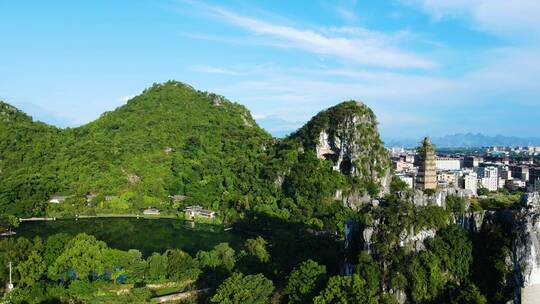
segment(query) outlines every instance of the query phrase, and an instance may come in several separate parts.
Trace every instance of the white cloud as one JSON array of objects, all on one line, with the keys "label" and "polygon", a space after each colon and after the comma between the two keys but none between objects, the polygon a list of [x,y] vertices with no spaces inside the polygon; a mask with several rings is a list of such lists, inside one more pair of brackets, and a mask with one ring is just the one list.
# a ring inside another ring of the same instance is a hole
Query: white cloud
[{"label": "white cloud", "polygon": [[[382,32],[356,26],[335,26],[302,28],[293,22],[285,21],[275,24],[219,8],[205,6],[204,10],[216,17],[253,34],[247,42],[293,48],[320,55],[322,59],[331,57],[344,59],[342,63],[330,61],[311,62],[310,68],[269,66],[254,69],[250,66],[217,67],[206,72],[232,71],[246,77],[225,78],[209,89],[245,104],[256,113],[266,113],[262,119],[278,117],[286,121],[306,121],[320,110],[348,99],[364,100],[375,111],[381,123],[381,130],[386,134],[415,136],[426,131],[440,134],[471,131],[532,134],[538,127],[522,124],[493,125],[488,122],[494,119],[509,119],[522,113],[521,105],[533,111],[537,108],[540,89],[536,82],[540,69],[540,51],[534,37],[540,37],[540,1],[512,0],[400,0],[416,4],[432,16],[434,21],[449,18],[459,18],[471,27],[504,38],[497,40],[498,46],[470,50],[465,54],[436,40],[428,46],[446,50],[438,55],[449,60],[444,66],[458,64],[460,73],[446,73],[446,69],[425,69],[412,72],[404,68],[421,68],[438,67],[436,63],[417,55],[407,53],[396,46],[422,40],[422,34],[405,30],[394,32]],[[469,63],[479,59],[478,63],[460,66],[461,61]]]},{"label": "white cloud", "polygon": [[[413,111],[417,107],[428,107],[433,105],[435,95],[442,94],[446,95],[454,89],[460,87],[457,83],[451,80],[433,77],[406,75],[395,73],[364,70],[318,68],[310,69],[302,69],[286,68],[279,71],[275,69],[268,73],[262,71],[250,75],[249,79],[240,79],[210,89],[238,101],[245,103],[256,113],[264,112],[267,117],[276,116],[289,121],[306,121],[319,111],[342,101],[353,99],[363,101],[375,109],[378,116],[382,111],[386,113],[384,122],[394,126],[399,124],[404,125],[408,122],[415,122],[427,121],[421,114],[411,115],[399,114]],[[437,100],[438,104],[459,102],[449,98]],[[393,119],[390,113],[397,113]],[[410,107],[413,102],[415,107]]]},{"label": "white cloud", "polygon": [[540,38],[540,1],[536,0],[403,0],[406,2],[420,7],[436,19],[441,19],[447,17],[454,17],[467,19],[475,29],[506,37],[514,38],[518,36],[522,38],[531,38],[536,39]]},{"label": "white cloud", "polygon": [[540,96],[540,87],[537,80],[540,70],[540,52],[535,48],[498,48],[486,54],[487,59],[487,64],[481,68],[475,70],[464,76],[461,82],[462,87],[461,91],[470,96],[481,96],[485,99],[490,99],[494,102],[506,102],[510,101],[517,105],[538,105],[538,96]]},{"label": "white cloud", "polygon": [[319,28],[320,32],[326,35],[343,35],[344,37],[361,39],[365,41],[369,41],[373,44],[396,44],[400,42],[413,36],[409,30],[401,30],[396,32],[388,33],[372,30],[366,28],[355,26],[333,26],[331,27],[325,27]]},{"label": "white cloud", "polygon": [[268,117],[278,117],[287,121],[306,121],[312,116],[323,109],[349,99],[361,100],[373,109],[379,119],[381,131],[386,135],[399,136],[419,136],[418,133],[427,131],[439,135],[462,131],[476,130],[487,133],[494,132],[531,134],[534,128],[526,125],[501,125],[494,126],[488,123],[479,123],[486,117],[502,119],[510,115],[517,115],[522,111],[519,107],[523,105],[531,109],[537,108],[537,98],[540,94],[540,88],[535,81],[536,75],[540,74],[540,56],[531,49],[503,48],[486,53],[486,65],[456,77],[450,77],[404,73],[377,71],[366,69],[329,67],[307,68],[280,68],[273,66],[267,70],[261,68],[255,72],[247,72],[248,78],[235,80],[225,84],[215,86],[210,89],[245,104],[256,113],[264,113]]},{"label": "white cloud", "polygon": [[233,12],[217,7],[205,5],[205,9],[233,25],[244,29],[260,37],[269,38],[272,45],[299,49],[320,55],[331,56],[363,65],[390,68],[415,68],[428,69],[438,66],[435,62],[417,55],[401,50],[392,44],[387,35],[363,29],[361,37],[351,37],[347,35],[342,35],[314,30],[300,29],[295,27],[275,24],[259,19],[242,16]]}]

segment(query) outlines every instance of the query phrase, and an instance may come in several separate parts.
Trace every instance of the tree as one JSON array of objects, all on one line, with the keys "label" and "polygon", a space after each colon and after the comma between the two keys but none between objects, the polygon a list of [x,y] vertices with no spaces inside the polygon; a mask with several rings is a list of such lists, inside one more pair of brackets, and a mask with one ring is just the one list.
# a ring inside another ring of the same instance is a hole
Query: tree
[{"label": "tree", "polygon": [[407,279],[402,273],[398,272],[393,272],[392,274],[391,272],[390,283],[390,287],[395,291],[400,291],[398,290],[404,291],[408,284]]},{"label": "tree", "polygon": [[459,287],[456,297],[451,297],[450,304],[487,304],[487,301],[484,295],[481,294],[479,289],[472,283],[468,282],[465,286]]},{"label": "tree", "polygon": [[365,280],[369,291],[373,292],[372,297],[380,292],[380,283],[381,277],[379,265],[374,261],[372,256],[366,252],[362,252],[359,257],[359,262],[356,268],[359,275]]},{"label": "tree", "polygon": [[121,262],[122,267],[125,269],[127,277],[128,282],[138,283],[144,281],[145,276],[148,265],[147,261],[142,258],[142,253],[137,250],[132,249],[127,252],[125,260]]},{"label": "tree", "polygon": [[222,265],[222,262],[217,253],[214,249],[210,251],[201,251],[197,252],[196,258],[199,262],[200,266],[203,268],[210,268],[213,270]]},{"label": "tree", "polygon": [[45,251],[43,255],[43,259],[46,265],[50,265],[53,264],[57,257],[61,255],[67,243],[71,240],[71,236],[65,233],[58,233],[48,237],[45,243]]},{"label": "tree", "polygon": [[242,273],[234,273],[231,277],[227,278],[219,287],[215,295],[211,299],[211,303],[230,304],[242,304],[246,303],[255,304],[265,304],[270,303],[270,298],[274,290],[274,286],[272,282],[261,274],[244,276]]},{"label": "tree", "polygon": [[442,272],[439,258],[433,253],[429,251],[423,251],[416,255],[412,260],[409,266],[409,275],[412,299],[415,301],[431,301],[440,293],[445,283],[446,283]]},{"label": "tree", "polygon": [[8,215],[7,217],[7,221],[11,231],[12,228],[17,228],[19,226],[20,222],[19,223],[19,218],[13,215]]},{"label": "tree", "polygon": [[259,235],[257,238],[253,239],[249,239],[245,242],[245,246],[246,250],[250,255],[255,257],[257,258],[259,262],[264,263],[268,262],[270,259],[270,255],[267,251],[266,249],[267,241],[261,237]]},{"label": "tree", "polygon": [[199,251],[197,254],[197,259],[199,262],[201,267],[206,268],[211,268],[215,270],[217,267],[222,266],[229,271],[233,269],[236,262],[234,249],[231,248],[228,243],[220,243],[214,247],[212,251]]},{"label": "tree", "polygon": [[456,225],[452,225],[439,231],[433,239],[427,242],[428,249],[436,255],[441,262],[441,266],[452,274],[455,280],[459,282],[464,279],[469,275],[469,271],[473,261],[472,250],[472,244],[466,231]]},{"label": "tree", "polygon": [[179,281],[192,280],[196,280],[201,272],[198,261],[185,252],[177,249],[173,249],[166,252],[168,261],[167,272],[168,278]]},{"label": "tree", "polygon": [[105,242],[99,241],[93,236],[82,233],[76,236],[67,244],[65,249],[63,252],[49,268],[49,274],[55,277],[61,277],[67,275],[67,271],[72,271],[77,279],[87,280],[90,274],[98,275],[101,274],[105,271],[107,265],[105,263],[107,246]]},{"label": "tree", "polygon": [[149,280],[154,281],[160,281],[165,279],[167,274],[168,262],[168,258],[166,254],[160,254],[155,252],[147,259],[148,263],[147,276]]},{"label": "tree", "polygon": [[467,207],[467,203],[465,199],[461,197],[459,197],[455,195],[448,195],[446,199],[446,208],[456,215],[461,215],[465,212]]},{"label": "tree", "polygon": [[111,279],[115,285],[119,279],[120,278],[123,276],[125,276],[127,273],[125,269],[120,267],[115,267],[112,271],[110,275]]},{"label": "tree", "polygon": [[458,285],[459,284],[449,284],[446,289],[434,302],[442,304],[486,304],[488,303],[484,295],[482,295],[479,289],[471,282],[467,280]]},{"label": "tree", "polygon": [[22,286],[33,286],[40,278],[47,268],[43,261],[41,255],[36,251],[32,251],[29,256],[27,260],[19,264],[15,269],[19,272],[20,278],[19,282],[20,282]]},{"label": "tree", "polygon": [[501,223],[496,221],[491,223],[484,223],[479,234],[475,236],[474,247],[474,256],[472,270],[472,277],[475,284],[486,297],[488,303],[506,303],[511,299],[514,293],[514,288],[506,283],[513,279],[513,267],[507,263],[508,259],[512,254],[512,247],[513,231],[511,226],[506,226]]},{"label": "tree", "polygon": [[390,187],[390,189],[391,193],[395,193],[399,192],[404,191],[408,188],[408,184],[402,180],[398,177],[394,175],[391,180]]},{"label": "tree", "polygon": [[230,272],[234,267],[236,262],[234,249],[231,248],[228,243],[220,243],[214,247],[214,250],[226,269]]},{"label": "tree", "polygon": [[478,195],[481,196],[486,196],[490,194],[490,192],[487,188],[483,187],[480,187],[478,190]]},{"label": "tree", "polygon": [[378,296],[373,297],[373,292],[367,289],[366,281],[357,274],[354,274],[350,276],[337,276],[331,277],[325,289],[316,297],[314,299],[314,304],[378,304],[379,300]]},{"label": "tree", "polygon": [[320,292],[327,280],[326,266],[320,265],[312,260],[308,260],[298,265],[290,274],[288,280],[285,290],[288,298],[288,303],[311,303],[314,296]]},{"label": "tree", "polygon": [[75,280],[70,284],[68,288],[68,292],[70,296],[70,298],[78,300],[83,303],[87,302],[94,297],[96,292],[98,289],[98,284],[99,283],[85,280]]}]

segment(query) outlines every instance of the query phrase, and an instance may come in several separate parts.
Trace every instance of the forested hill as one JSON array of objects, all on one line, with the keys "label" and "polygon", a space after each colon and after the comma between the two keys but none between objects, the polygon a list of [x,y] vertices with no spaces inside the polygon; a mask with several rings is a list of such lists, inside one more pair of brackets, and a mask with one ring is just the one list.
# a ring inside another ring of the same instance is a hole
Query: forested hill
[{"label": "forested hill", "polygon": [[156,205],[155,198],[164,198],[171,194],[184,193],[210,197],[223,194],[227,188],[243,188],[237,181],[250,179],[256,175],[251,166],[256,166],[257,159],[271,137],[257,125],[246,108],[216,95],[198,91],[182,83],[169,82],[162,84],[156,84],[114,111],[105,113],[97,120],[81,127],[61,130],[38,122],[33,122],[31,118],[8,104],[1,103],[0,146],[1,167],[0,194],[1,210],[9,213],[38,214],[46,206],[42,203],[52,195],[74,195],[81,196],[88,194],[114,195],[131,191],[140,194],[139,208]]},{"label": "forested hill", "polygon": [[[278,141],[257,125],[246,108],[217,95],[196,90],[186,84],[171,81],[154,85],[115,110],[104,114],[98,119],[82,127],[61,129],[34,121],[22,112],[4,103],[0,104],[0,212],[24,216],[49,214],[52,206],[57,215],[83,214],[89,212],[127,213],[152,206],[174,214],[185,204],[199,204],[219,211],[221,219],[232,220],[249,211],[271,212],[283,217],[294,216],[301,221],[328,214],[333,207],[336,190],[350,190],[354,176],[334,170],[335,164],[317,154],[317,147],[305,145],[297,135]],[[362,150],[362,158],[353,158],[354,166],[360,168],[358,162],[371,162],[384,158],[373,112],[363,105],[347,102],[333,108],[365,112],[370,121],[351,121],[341,124],[340,120],[349,118],[338,116],[340,112],[326,114],[330,119],[325,127],[354,125],[351,130],[340,127],[341,133],[332,133],[334,137],[348,134],[376,147]],[[54,206],[46,203],[52,195],[69,196],[66,203]],[[180,202],[172,202],[168,197],[173,195],[180,195],[187,198]],[[380,182],[380,175],[370,175],[369,181]],[[300,130],[306,131],[313,127],[308,125]]]}]

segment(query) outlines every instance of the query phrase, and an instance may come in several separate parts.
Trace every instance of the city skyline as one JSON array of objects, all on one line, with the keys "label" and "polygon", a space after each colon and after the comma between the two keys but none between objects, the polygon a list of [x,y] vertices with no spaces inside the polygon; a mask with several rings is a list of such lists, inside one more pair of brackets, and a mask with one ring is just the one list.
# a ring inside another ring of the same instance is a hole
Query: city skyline
[{"label": "city skyline", "polygon": [[472,132],[530,137],[540,132],[540,126],[522,122],[535,121],[540,105],[536,99],[540,90],[533,77],[540,71],[540,3],[522,0],[516,6],[503,1],[452,1],[404,0],[369,3],[363,1],[265,2],[126,1],[67,4],[60,2],[21,1],[0,3],[0,36],[9,44],[0,50],[0,99],[14,105],[39,120],[61,127],[81,125],[98,118],[100,114],[118,107],[153,83],[173,79],[190,84],[199,89],[215,92],[246,106],[261,125],[276,136],[298,128],[322,109],[348,99],[362,100],[374,110],[380,123],[379,128],[384,138],[415,138]]}]

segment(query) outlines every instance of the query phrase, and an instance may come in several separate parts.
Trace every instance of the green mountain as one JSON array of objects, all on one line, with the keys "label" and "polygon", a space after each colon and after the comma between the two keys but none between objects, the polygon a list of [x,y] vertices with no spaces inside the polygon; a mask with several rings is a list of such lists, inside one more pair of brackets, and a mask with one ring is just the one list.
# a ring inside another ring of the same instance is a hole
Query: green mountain
[{"label": "green mountain", "polygon": [[[156,84],[114,111],[104,113],[99,119],[78,128],[61,129],[38,122],[8,104],[0,103],[0,212],[25,216],[51,213],[62,215],[98,212],[124,213],[152,206],[160,208],[165,212],[174,213],[183,205],[196,204],[218,210],[221,218],[228,221],[241,217],[247,212],[267,212],[283,217],[295,217],[301,220],[331,216],[342,209],[343,191],[357,195],[376,194],[383,190],[387,171],[387,157],[376,129],[375,115],[365,105],[354,102],[346,102],[318,114],[305,126],[289,137],[281,140],[275,139],[257,125],[246,108],[217,95],[196,90],[185,84],[171,81],[163,84]],[[52,195],[70,196],[65,203],[57,205],[46,203]],[[172,201],[169,197],[176,195],[187,197],[182,201]]]}]

